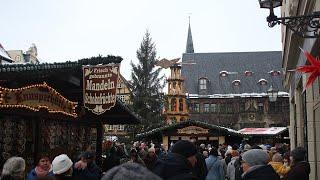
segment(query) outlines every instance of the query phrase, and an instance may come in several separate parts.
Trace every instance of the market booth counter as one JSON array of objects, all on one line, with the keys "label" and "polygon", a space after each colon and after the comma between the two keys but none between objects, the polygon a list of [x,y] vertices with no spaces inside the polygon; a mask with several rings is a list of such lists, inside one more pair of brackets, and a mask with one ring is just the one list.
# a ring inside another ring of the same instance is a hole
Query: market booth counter
[{"label": "market booth counter", "polygon": [[0,65],[0,129],[0,166],[1,168],[5,160],[12,156],[19,156],[24,157],[27,163],[29,169],[40,153],[45,153],[49,155],[52,160],[55,156],[62,153],[66,153],[72,158],[76,158],[79,153],[93,147],[96,151],[98,164],[101,161],[103,128],[103,124],[136,124],[140,122],[140,118],[119,100],[115,100],[114,106],[100,115],[96,115],[91,111],[84,107],[83,88],[82,76],[83,77],[82,67],[87,66],[100,64],[104,65],[109,64],[119,64],[123,58],[113,56],[103,57],[99,56],[88,59],[83,59],[76,62],[71,62],[48,64],[40,64],[36,65],[28,64],[18,64]]},{"label": "market booth counter", "polygon": [[186,120],[176,123],[175,123],[158,128],[154,129],[150,131],[139,134],[137,134],[136,138],[143,139],[157,141],[162,143],[167,150],[170,148],[170,144],[175,142],[179,140],[187,140],[196,139],[198,144],[202,143],[207,144],[209,143],[215,146],[225,143],[232,144],[236,142],[240,142],[242,138],[242,135],[234,130],[220,126],[215,125],[206,123],[201,121],[191,120]]}]

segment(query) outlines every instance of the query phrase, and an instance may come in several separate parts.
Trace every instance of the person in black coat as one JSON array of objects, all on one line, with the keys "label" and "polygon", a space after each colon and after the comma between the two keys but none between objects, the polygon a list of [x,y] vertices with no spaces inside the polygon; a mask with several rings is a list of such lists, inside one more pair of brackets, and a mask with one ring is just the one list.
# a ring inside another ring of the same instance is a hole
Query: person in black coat
[{"label": "person in black coat", "polygon": [[310,168],[310,164],[306,161],[306,150],[302,147],[298,147],[291,151],[290,158],[292,162],[290,169],[290,170],[286,176],[285,177],[286,180],[309,180]]},{"label": "person in black coat", "polygon": [[165,180],[194,180],[199,179],[193,175],[192,170],[196,163],[196,158],[195,156],[197,152],[196,147],[191,142],[187,141],[179,141],[172,147],[172,151],[162,158],[157,160],[154,167],[153,172]]},{"label": "person in black coat", "polygon": [[110,169],[116,166],[120,165],[120,157],[118,156],[118,152],[116,151],[118,151],[116,147],[111,147],[110,152],[106,154],[106,158],[103,162],[102,166],[102,170],[103,172],[107,172]]},{"label": "person in black coat", "polygon": [[242,154],[242,165],[244,173],[242,175],[243,180],[280,180],[279,176],[270,165],[267,165],[267,164],[269,160],[269,155],[264,151],[260,149],[252,149]]},{"label": "person in black coat", "polygon": [[74,167],[73,176],[74,179],[79,180],[99,180],[101,176],[101,169],[96,165],[95,160],[95,154],[92,152],[85,152],[81,158],[81,160],[76,163]]}]

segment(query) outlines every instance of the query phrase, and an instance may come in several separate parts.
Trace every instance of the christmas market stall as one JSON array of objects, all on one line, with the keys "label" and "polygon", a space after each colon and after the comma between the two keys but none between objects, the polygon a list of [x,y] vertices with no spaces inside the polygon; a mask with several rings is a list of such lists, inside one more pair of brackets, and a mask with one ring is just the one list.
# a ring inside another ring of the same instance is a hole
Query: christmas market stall
[{"label": "christmas market stall", "polygon": [[244,140],[251,144],[271,144],[273,145],[277,143],[285,143],[289,144],[290,142],[288,128],[286,127],[272,127],[268,128],[245,128],[238,131],[238,133],[239,133],[243,134]]},{"label": "christmas market stall", "polygon": [[158,128],[154,129],[150,131],[139,134],[138,133],[136,137],[140,139],[156,141],[162,143],[166,149],[170,148],[170,144],[175,142],[179,140],[187,140],[196,139],[199,144],[203,143],[206,144],[211,144],[215,146],[225,143],[232,144],[238,142],[242,140],[241,134],[234,130],[220,126],[215,125],[206,123],[201,121],[191,120],[185,120]]},{"label": "christmas market stall", "polygon": [[100,56],[81,60],[74,62],[70,62],[47,64],[12,64],[0,65],[0,129],[0,169],[5,160],[12,156],[21,156],[25,158],[29,169],[37,157],[41,153],[47,153],[52,158],[61,153],[65,153],[74,158],[81,152],[90,149],[96,151],[97,157],[97,163],[101,162],[103,131],[103,124],[135,124],[140,123],[140,118],[130,109],[119,100],[116,96],[117,79],[122,58],[113,56],[103,57]]}]

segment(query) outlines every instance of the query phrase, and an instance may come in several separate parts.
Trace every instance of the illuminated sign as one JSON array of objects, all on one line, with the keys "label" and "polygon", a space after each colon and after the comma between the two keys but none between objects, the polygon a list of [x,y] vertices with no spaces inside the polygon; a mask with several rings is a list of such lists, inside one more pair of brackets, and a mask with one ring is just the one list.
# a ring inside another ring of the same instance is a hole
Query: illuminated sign
[{"label": "illuminated sign", "polygon": [[0,87],[0,107],[4,107],[9,108],[13,107],[16,108],[24,108],[29,109],[34,111],[38,111],[42,108],[47,109],[49,113],[61,113],[75,117],[78,115],[75,113],[75,109],[78,103],[72,102],[68,100],[61,95],[54,89],[49,86],[45,83],[42,84],[37,84],[16,89],[11,89]]}]

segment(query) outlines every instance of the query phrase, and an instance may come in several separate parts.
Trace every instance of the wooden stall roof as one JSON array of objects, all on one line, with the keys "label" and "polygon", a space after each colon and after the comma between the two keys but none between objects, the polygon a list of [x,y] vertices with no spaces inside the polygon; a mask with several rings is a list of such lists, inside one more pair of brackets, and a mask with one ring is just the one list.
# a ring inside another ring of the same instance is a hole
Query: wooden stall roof
[{"label": "wooden stall roof", "polygon": [[137,138],[142,138],[150,136],[166,131],[183,128],[189,126],[196,126],[209,129],[212,130],[218,130],[221,134],[222,135],[226,135],[241,136],[241,134],[234,130],[229,128],[224,127],[206,123],[201,121],[194,120],[190,120],[190,119],[188,120],[179,122],[153,129],[153,130],[147,132],[141,133],[136,135]]},{"label": "wooden stall roof", "polygon": [[289,130],[288,129],[287,127],[272,127],[268,128],[244,128],[238,131],[240,133],[246,136],[276,136],[284,133]]},{"label": "wooden stall roof", "polygon": [[[121,63],[122,58],[118,56],[112,56],[110,55],[106,57],[100,56],[89,58],[81,59],[77,61],[73,61],[35,64],[0,64],[0,86],[8,88],[19,88],[33,84],[46,83],[53,88],[70,101],[78,102],[78,107],[76,111],[78,115],[83,109],[83,85],[82,78],[83,74],[82,70],[82,66],[89,65],[103,65],[113,63]],[[98,120],[110,124],[135,124],[141,122],[141,118],[136,114],[120,100],[118,98],[115,106],[105,113],[103,115],[97,116],[86,110],[85,110],[84,116],[78,118],[81,120],[90,118],[94,120]]]}]

